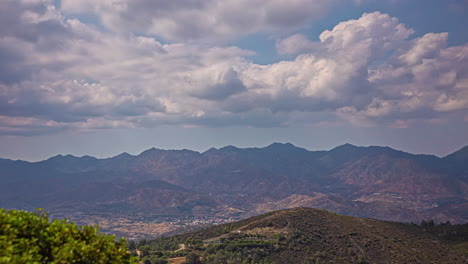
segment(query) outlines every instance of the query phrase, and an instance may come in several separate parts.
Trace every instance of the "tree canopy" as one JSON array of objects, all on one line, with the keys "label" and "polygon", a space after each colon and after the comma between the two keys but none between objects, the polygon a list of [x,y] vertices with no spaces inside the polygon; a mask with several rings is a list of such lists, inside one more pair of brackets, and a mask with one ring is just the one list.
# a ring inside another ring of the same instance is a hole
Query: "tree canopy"
[{"label": "tree canopy", "polygon": [[138,259],[130,254],[127,250],[124,238],[117,241],[115,237],[99,233],[97,227],[87,226],[79,226],[74,223],[67,220],[51,220],[47,217],[47,213],[38,210],[34,213],[20,210],[10,210],[0,209],[0,263],[111,263],[138,263]]}]

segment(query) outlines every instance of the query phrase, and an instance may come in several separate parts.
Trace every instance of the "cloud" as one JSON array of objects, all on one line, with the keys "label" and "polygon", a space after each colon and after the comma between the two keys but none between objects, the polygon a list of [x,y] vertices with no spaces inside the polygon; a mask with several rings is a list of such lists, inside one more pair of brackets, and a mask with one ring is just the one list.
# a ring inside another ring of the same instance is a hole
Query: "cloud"
[{"label": "cloud", "polygon": [[[274,96],[282,95],[286,92],[295,94],[298,98],[306,99],[311,109],[315,106],[322,108],[331,107],[335,108],[350,102],[361,108],[372,101],[372,96],[379,92],[368,82],[369,66],[374,62],[385,58],[386,52],[400,46],[414,31],[397,22],[398,20],[387,15],[376,12],[375,13],[365,14],[358,20],[352,20],[340,23],[331,31],[324,31],[320,36],[320,42],[308,42],[301,35],[299,38],[301,43],[306,42],[306,47],[313,47],[309,53],[301,54],[293,61],[285,61],[266,66],[251,65],[251,81],[267,87],[266,91]],[[289,50],[294,53],[303,50],[303,48],[293,48]],[[289,42],[291,38],[287,38],[285,42]],[[298,39],[297,34],[292,39]]]},{"label": "cloud", "polygon": [[209,0],[184,0],[180,1],[144,0],[121,0],[117,1],[97,0],[61,0],[61,9],[67,13],[84,13],[91,12],[99,17],[103,25],[115,32],[134,32],[154,35],[172,41],[189,41],[193,40],[206,42],[231,40],[238,36],[264,32],[277,34],[292,31],[305,26],[310,22],[324,16],[329,8],[340,1],[336,0],[295,0],[286,2],[281,0],[227,0],[223,1]]},{"label": "cloud", "polygon": [[278,53],[282,55],[295,54],[315,51],[320,47],[319,43],[315,43],[308,40],[306,35],[301,34],[295,34],[283,39],[278,40],[276,43],[276,48]]},{"label": "cloud", "polygon": [[[392,124],[397,121],[433,118],[440,116],[444,112],[462,111],[467,109],[468,90],[466,84],[468,65],[468,46],[447,47],[447,33],[428,33],[421,37],[409,40],[414,31],[399,23],[397,19],[384,14],[375,13],[365,14],[359,19],[342,22],[330,31],[324,31],[320,36],[320,42],[311,42],[304,37],[296,35],[279,41],[279,52],[287,53],[308,52],[314,56],[307,64],[301,59],[306,55],[299,55],[294,64],[306,64],[311,72],[319,75],[309,80],[301,78],[305,85],[301,85],[303,95],[317,98],[321,94],[317,91],[325,91],[333,97],[322,98],[321,102],[331,99],[335,104],[337,115],[356,125],[370,126],[382,123]],[[328,75],[319,73],[330,73],[332,82],[325,82]],[[308,74],[308,78],[314,75]]]},{"label": "cloud", "polygon": [[[107,126],[97,125],[110,120],[112,125],[131,126],[145,126],[144,120],[155,120],[147,123],[165,122],[169,123],[184,117],[190,120],[193,112],[201,113],[215,103],[207,103],[206,100],[216,101],[244,91],[246,88],[231,65],[235,65],[235,61],[253,53],[234,47],[209,47],[180,44],[163,44],[150,37],[123,36],[100,32],[96,29],[77,20],[65,18],[58,13],[54,15],[47,15],[51,10],[58,12],[49,2],[39,2],[24,4],[13,2],[15,8],[10,9],[9,27],[18,29],[9,31],[3,23],[0,39],[0,54],[3,59],[0,68],[7,69],[0,74],[0,115],[11,118],[6,124],[11,124],[15,119],[34,118],[36,127],[41,119],[44,127],[48,127],[47,122],[55,122],[54,127],[89,129],[93,127],[100,129]],[[49,30],[33,30],[25,39],[22,28],[36,27],[38,24],[53,25]],[[55,38],[58,32],[65,32],[61,38]],[[24,19],[23,14],[39,19]],[[17,133],[17,129],[5,130]],[[165,118],[160,117],[162,113],[166,114]],[[38,132],[50,131],[37,129]]]},{"label": "cloud", "polygon": [[187,78],[187,89],[191,95],[200,99],[217,100],[222,100],[227,98],[232,95],[246,91],[246,88],[242,81],[239,79],[238,74],[230,65],[221,65],[217,64],[198,70],[193,71]]},{"label": "cloud", "polygon": [[395,108],[392,112],[411,113],[424,109],[426,113],[430,112],[434,115],[445,112],[454,112],[466,110],[468,106],[468,57],[468,45],[450,47],[446,47],[447,33],[429,33],[421,37],[408,42],[405,47],[400,49],[391,59],[371,71],[369,80],[376,87],[382,91],[382,95],[390,99]]},{"label": "cloud", "polygon": [[424,37],[416,39],[413,42],[410,49],[404,53],[400,55],[399,59],[408,65],[413,65],[420,64],[423,59],[433,58],[437,56],[446,46],[448,35],[447,33],[442,33],[438,34],[432,33],[428,33]]},{"label": "cloud", "polygon": [[[50,133],[67,129],[84,131],[122,127],[151,127],[165,124],[187,126],[260,126],[264,127],[333,122],[343,119],[360,126],[384,125],[404,127],[413,124],[417,120],[435,120],[447,115],[460,121],[466,119],[468,104],[468,45],[447,47],[447,33],[431,33],[410,40],[413,30],[400,23],[397,19],[377,12],[364,14],[358,19],[342,22],[321,34],[318,41],[311,41],[304,35],[294,35],[278,41],[277,48],[284,54],[298,54],[295,59],[264,65],[255,64],[248,59],[254,52],[231,46],[220,46],[197,43],[178,43],[164,44],[152,37],[101,31],[76,19],[69,19],[53,6],[51,1],[6,1],[8,9],[0,19],[7,19],[9,24],[0,23],[0,126],[1,134],[25,134]],[[63,8],[76,12],[91,9],[100,11],[107,2],[95,1],[63,2]],[[195,10],[205,8],[211,2],[186,1]],[[160,3],[163,10],[177,9],[175,2]],[[135,8],[120,0],[122,13]],[[289,28],[280,19],[275,20],[279,27]],[[272,0],[271,5],[281,4]]]}]

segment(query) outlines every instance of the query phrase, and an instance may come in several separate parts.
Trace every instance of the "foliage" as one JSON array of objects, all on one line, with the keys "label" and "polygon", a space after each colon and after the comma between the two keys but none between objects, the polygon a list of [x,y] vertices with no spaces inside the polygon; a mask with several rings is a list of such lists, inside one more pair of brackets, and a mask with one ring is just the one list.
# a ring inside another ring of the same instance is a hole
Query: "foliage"
[{"label": "foliage", "polygon": [[168,262],[166,258],[153,255],[151,255],[143,258],[142,260],[144,264],[167,264]]},{"label": "foliage", "polygon": [[[187,263],[220,264],[237,263],[241,264],[324,263],[362,264],[377,263],[382,259],[391,259],[398,263],[465,263],[468,237],[468,225],[452,225],[445,223],[433,226],[430,220],[425,228],[417,225],[357,218],[339,215],[320,210],[298,208],[290,210],[280,211],[232,223],[216,226],[185,234],[139,242],[136,247],[148,257],[155,257],[168,260],[178,257],[185,257]],[[421,254],[413,254],[415,249]],[[184,249],[180,249],[183,243]]]},{"label": "foliage", "polygon": [[98,232],[97,228],[90,226],[79,226],[74,223],[67,220],[49,220],[46,213],[38,209],[35,213],[18,210],[10,210],[0,209],[0,263],[111,263],[138,263],[137,258],[133,257],[127,250],[124,238],[117,242],[114,236],[109,236]]},{"label": "foliage", "polygon": [[202,264],[201,260],[200,262],[200,258],[197,254],[193,253],[191,253],[186,256],[186,262],[185,260],[184,264]]}]

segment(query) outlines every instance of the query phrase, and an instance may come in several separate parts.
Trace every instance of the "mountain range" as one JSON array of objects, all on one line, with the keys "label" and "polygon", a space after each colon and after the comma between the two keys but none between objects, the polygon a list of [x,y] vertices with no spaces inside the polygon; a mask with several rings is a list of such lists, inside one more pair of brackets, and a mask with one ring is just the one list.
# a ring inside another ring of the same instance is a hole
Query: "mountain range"
[{"label": "mountain range", "polygon": [[52,212],[61,210],[83,213],[159,215],[181,217],[232,216],[243,218],[274,210],[298,207],[313,207],[353,216],[405,222],[419,222],[423,219],[433,219],[440,222],[468,223],[468,146],[442,158],[431,155],[416,155],[384,147],[373,146],[363,147],[346,144],[327,151],[311,151],[286,143],[274,143],[264,148],[239,148],[232,146],[210,149],[202,153],[189,150],[175,150],[149,149],[138,155],[123,153],[115,157],[103,159],[87,156],[58,155],[40,162],[0,159],[0,207],[31,210],[39,206]]}]

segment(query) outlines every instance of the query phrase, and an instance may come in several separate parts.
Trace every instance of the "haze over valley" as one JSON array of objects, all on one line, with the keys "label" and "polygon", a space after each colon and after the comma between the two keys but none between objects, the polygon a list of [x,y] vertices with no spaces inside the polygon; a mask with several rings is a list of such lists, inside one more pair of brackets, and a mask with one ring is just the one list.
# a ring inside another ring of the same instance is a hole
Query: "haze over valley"
[{"label": "haze over valley", "polygon": [[202,153],[189,150],[165,150],[152,148],[134,156],[124,153],[111,158],[99,159],[89,156],[58,155],[39,162],[0,160],[1,179],[0,192],[0,207],[32,210],[39,207],[51,212],[54,217],[69,218],[82,224],[100,224],[105,232],[136,238],[157,236],[186,228],[231,221],[275,210],[298,207],[319,208],[346,215],[395,221],[419,223],[423,220],[432,219],[437,222],[466,223],[468,219],[468,146],[443,158],[430,155],[416,155],[379,146],[363,147],[346,144],[327,151],[311,151],[286,143],[274,143],[264,148],[240,148],[229,146],[217,149],[213,148]]}]

